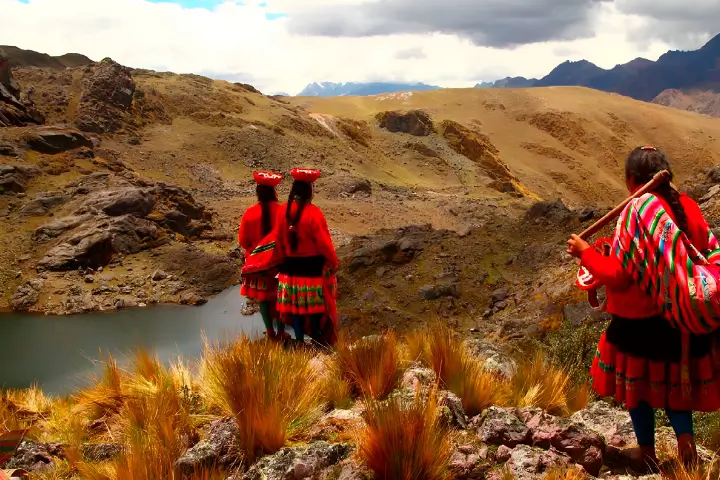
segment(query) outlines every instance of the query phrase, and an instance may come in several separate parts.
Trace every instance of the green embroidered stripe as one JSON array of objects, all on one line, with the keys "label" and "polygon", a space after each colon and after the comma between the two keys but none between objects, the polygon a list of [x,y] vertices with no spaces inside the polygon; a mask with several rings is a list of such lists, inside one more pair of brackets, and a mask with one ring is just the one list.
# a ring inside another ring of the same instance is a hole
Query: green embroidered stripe
[{"label": "green embroidered stripe", "polygon": [[261,245],[255,248],[251,253],[251,255],[255,255],[271,250],[275,248],[275,242],[271,242],[271,243],[265,245]]}]

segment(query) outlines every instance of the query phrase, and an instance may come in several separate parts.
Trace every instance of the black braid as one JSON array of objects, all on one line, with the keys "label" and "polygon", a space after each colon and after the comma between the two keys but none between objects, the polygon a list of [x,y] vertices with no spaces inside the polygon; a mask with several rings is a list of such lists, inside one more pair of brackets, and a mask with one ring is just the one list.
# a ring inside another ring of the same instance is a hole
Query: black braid
[{"label": "black braid", "polygon": [[[310,183],[301,181],[295,181],[292,186],[287,204],[286,213],[286,218],[289,230],[289,239],[291,251],[296,251],[298,247],[298,237],[296,228],[301,218],[305,206],[312,198],[312,186]],[[298,204],[298,209],[293,219],[291,213],[292,203],[296,201]]]},{"label": "black braid", "polygon": [[668,182],[662,184],[653,191],[655,195],[663,199],[669,205],[676,220],[676,224],[682,231],[687,233],[688,229],[688,223],[687,216],[681,203],[679,192],[670,185],[673,175],[668,158],[662,151],[653,147],[638,147],[631,152],[626,160],[625,167],[626,179],[632,179],[637,186],[643,185],[648,182],[659,172],[663,170],[670,172],[670,178]]},{"label": "black braid", "polygon": [[275,189],[272,187],[264,185],[257,185],[256,190],[258,201],[260,202],[262,214],[262,231],[263,237],[267,235],[272,231],[273,225],[273,220],[270,210],[270,202],[277,202],[277,195]]}]

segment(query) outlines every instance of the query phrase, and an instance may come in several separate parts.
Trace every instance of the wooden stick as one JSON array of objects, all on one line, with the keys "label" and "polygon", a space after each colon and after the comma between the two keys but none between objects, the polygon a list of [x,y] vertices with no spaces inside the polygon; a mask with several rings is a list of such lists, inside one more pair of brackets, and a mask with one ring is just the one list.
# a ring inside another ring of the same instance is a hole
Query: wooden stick
[{"label": "wooden stick", "polygon": [[670,171],[664,170],[657,173],[650,181],[596,222],[581,233],[580,232],[579,237],[585,240],[596,233],[620,215],[626,206],[633,200],[655,189],[657,186],[670,180]]}]

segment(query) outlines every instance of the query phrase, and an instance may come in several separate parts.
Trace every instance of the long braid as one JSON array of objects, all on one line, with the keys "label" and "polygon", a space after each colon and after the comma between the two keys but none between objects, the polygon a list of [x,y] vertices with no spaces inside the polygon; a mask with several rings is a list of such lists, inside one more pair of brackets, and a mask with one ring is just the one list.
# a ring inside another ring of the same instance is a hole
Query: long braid
[{"label": "long braid", "polygon": [[269,234],[273,228],[273,219],[270,210],[270,202],[277,202],[277,195],[275,189],[272,187],[264,185],[258,185],[256,188],[256,194],[261,206],[262,220],[262,231],[263,237]]},{"label": "long braid", "polygon": [[670,172],[670,178],[668,182],[661,185],[655,189],[653,193],[664,200],[669,205],[676,220],[677,227],[682,231],[687,233],[689,227],[687,216],[682,205],[679,192],[670,185],[673,175],[668,158],[663,152],[654,147],[636,147],[629,155],[626,161],[625,167],[627,179],[633,179],[638,186],[647,183],[652,179],[654,175],[663,170]]},{"label": "long braid", "polygon": [[[285,216],[287,221],[289,232],[288,232],[291,251],[297,251],[299,241],[297,233],[297,226],[300,220],[306,204],[312,197],[312,187],[309,183],[301,181],[295,181],[292,186],[287,204]],[[297,201],[298,205],[297,211],[294,217],[292,215],[292,203]]]}]

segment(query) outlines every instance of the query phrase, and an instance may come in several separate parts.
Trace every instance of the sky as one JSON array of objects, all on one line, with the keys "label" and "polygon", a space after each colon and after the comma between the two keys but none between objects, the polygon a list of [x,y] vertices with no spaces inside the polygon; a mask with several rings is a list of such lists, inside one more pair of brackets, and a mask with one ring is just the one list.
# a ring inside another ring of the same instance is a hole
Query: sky
[{"label": "sky", "polygon": [[311,81],[364,82],[373,81],[420,82],[448,87],[464,87],[509,76],[542,77],[562,61],[586,59],[606,69],[641,56],[654,60],[668,49],[697,49],[720,31],[720,0],[240,0],[0,0],[3,21],[0,30],[0,43],[55,55],[71,52],[82,53],[94,60],[110,57],[127,66],[182,73],[195,73],[221,79],[250,83],[266,93],[284,92],[295,95]]}]

